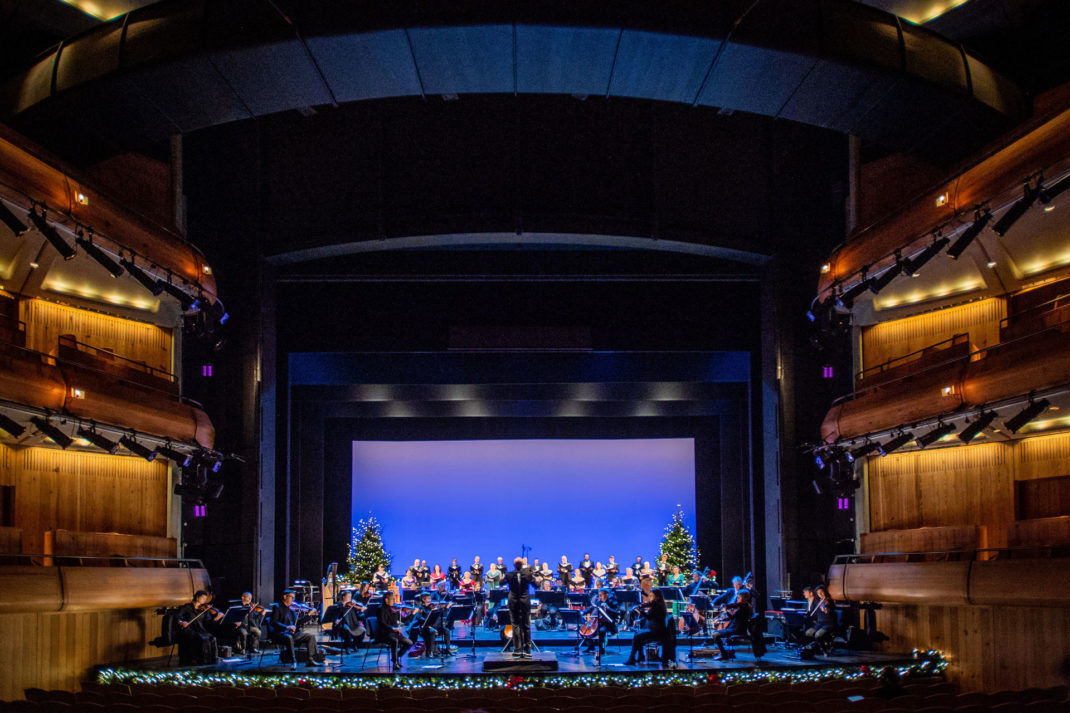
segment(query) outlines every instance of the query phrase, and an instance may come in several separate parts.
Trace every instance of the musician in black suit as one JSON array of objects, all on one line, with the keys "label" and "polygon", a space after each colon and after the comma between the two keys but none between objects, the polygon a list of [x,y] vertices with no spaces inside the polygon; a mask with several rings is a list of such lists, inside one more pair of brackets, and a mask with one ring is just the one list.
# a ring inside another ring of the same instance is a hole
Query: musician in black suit
[{"label": "musician in black suit", "polygon": [[252,592],[242,592],[241,597],[241,607],[245,610],[245,614],[241,621],[236,622],[235,649],[240,653],[259,654],[259,643],[263,633],[264,609],[258,606],[254,606]]},{"label": "musician in black suit", "polygon": [[736,602],[726,606],[727,626],[711,634],[711,641],[716,644],[720,652],[715,660],[729,660],[735,658],[734,654],[725,647],[724,640],[734,636],[743,636],[748,634],[748,627],[752,614],[750,602],[751,596],[749,590],[743,589],[738,593]]},{"label": "musician in black suit", "polygon": [[364,605],[353,600],[352,592],[344,589],[339,596],[339,601],[327,610],[324,614],[324,620],[332,624],[332,631],[339,636],[345,648],[352,648],[357,643],[364,639],[366,632],[365,628],[361,620],[365,609]]},{"label": "musician in black suit", "polygon": [[315,636],[312,632],[298,630],[301,618],[308,612],[294,607],[295,591],[287,589],[283,593],[281,603],[272,611],[269,621],[271,640],[288,651],[292,661],[296,664],[296,646],[306,646],[308,657],[307,665],[312,666],[322,664],[325,657],[318,651]]},{"label": "musician in black suit", "polygon": [[437,644],[437,636],[442,636],[447,654],[450,647],[450,636],[449,631],[442,623],[442,610],[431,605],[431,592],[424,592],[416,598],[412,621],[412,625],[409,630],[409,639],[414,640],[418,637],[424,640],[425,648],[425,656],[429,658],[439,656],[439,650]]},{"label": "musician in black suit", "polygon": [[633,635],[632,648],[628,658],[623,664],[628,665],[635,665],[638,661],[643,659],[643,647],[650,642],[658,642],[662,644],[662,664],[669,664],[673,662],[669,655],[670,649],[670,638],[671,632],[666,628],[667,609],[663,594],[658,590],[653,590],[649,601],[639,606],[639,612],[646,624],[646,629]]},{"label": "musician in black suit", "polygon": [[508,603],[513,629],[513,657],[530,657],[531,640],[530,603],[529,589],[534,583],[533,575],[524,558],[518,557],[514,559],[514,569],[506,574],[503,580],[504,584],[508,589]]},{"label": "musician in black suit", "polygon": [[393,667],[398,669],[402,664],[401,659],[412,646],[413,642],[402,633],[402,624],[412,617],[402,617],[400,609],[395,609],[395,596],[393,592],[388,592],[383,595],[383,601],[378,613],[376,632],[376,641],[388,644],[391,650]]},{"label": "musician in black suit", "polygon": [[208,630],[207,623],[217,618],[222,618],[222,614],[210,607],[208,591],[200,590],[194,594],[192,601],[181,607],[176,614],[176,620],[179,632],[179,659],[181,664],[215,664],[218,659],[216,637]]},{"label": "musician in black suit", "polygon": [[711,603],[716,607],[720,607],[734,604],[738,599],[740,593],[745,589],[743,577],[735,576],[731,579],[732,588],[727,590],[716,597]]},{"label": "musician in black suit", "polygon": [[[603,587],[599,590],[597,598],[591,607],[584,610],[583,614],[597,617],[597,642],[599,654],[605,654],[605,641],[608,635],[616,635],[618,629],[616,623],[619,611],[619,605],[611,589]],[[584,648],[589,651],[594,649],[595,641],[589,638],[584,641]]]},{"label": "musician in black suit", "polygon": [[579,570],[584,581],[584,586],[589,589],[591,587],[592,583],[594,564],[590,557],[589,553],[585,553],[583,559],[578,567]]},{"label": "musician in black suit", "polygon": [[832,642],[837,624],[835,607],[824,586],[817,586],[814,591],[817,603],[812,616],[813,624],[805,633],[806,637],[813,639],[815,645],[826,652],[830,652],[832,648]]}]

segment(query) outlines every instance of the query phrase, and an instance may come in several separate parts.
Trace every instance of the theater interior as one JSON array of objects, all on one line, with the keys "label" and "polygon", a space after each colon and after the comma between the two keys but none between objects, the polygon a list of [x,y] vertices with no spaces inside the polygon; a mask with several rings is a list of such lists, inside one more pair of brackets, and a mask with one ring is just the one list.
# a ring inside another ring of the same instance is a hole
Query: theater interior
[{"label": "theater interior", "polygon": [[[513,558],[516,538],[567,538],[569,557],[608,552],[674,499],[692,520],[700,569],[753,577],[769,611],[821,584],[844,613],[842,656],[938,654],[944,668],[922,697],[891,709],[1066,711],[1070,674],[1070,190],[1070,5],[1063,0],[716,0],[711,2],[411,0],[0,0],[0,701],[12,711],[129,706],[97,678],[102,667],[172,667],[158,614],[206,590],[225,603],[248,591],[267,604],[297,581],[319,587],[334,563],[346,563],[352,530],[372,495],[357,476],[355,443],[609,442],[599,486],[540,477],[518,463],[478,481],[468,466],[417,484],[393,462],[383,509],[408,518],[385,533],[396,554],[456,541]],[[786,710],[788,681],[754,663],[762,682],[712,667],[659,703],[697,712],[700,688],[753,705]],[[612,460],[612,442],[683,438],[692,444],[680,498],[667,479]],[[625,683],[612,707],[653,710],[658,702]],[[477,701],[464,707],[521,711],[520,703]],[[875,672],[859,662],[853,685],[876,684]],[[182,695],[172,711],[219,705]],[[541,707],[608,706],[595,698]],[[351,707],[335,691],[322,708]],[[311,694],[286,700],[313,711]]]}]

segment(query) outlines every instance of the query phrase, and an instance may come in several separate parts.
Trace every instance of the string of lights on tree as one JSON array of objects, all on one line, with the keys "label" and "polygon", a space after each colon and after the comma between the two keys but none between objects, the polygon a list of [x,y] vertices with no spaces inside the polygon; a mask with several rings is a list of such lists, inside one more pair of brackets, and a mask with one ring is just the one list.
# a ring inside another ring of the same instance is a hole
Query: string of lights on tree
[{"label": "string of lights on tree", "polygon": [[692,571],[698,568],[699,554],[694,537],[684,522],[684,513],[680,505],[677,505],[677,510],[672,516],[672,520],[666,528],[659,554],[666,555],[669,566],[679,566],[683,574],[690,575]]},{"label": "string of lights on tree", "polygon": [[[594,672],[578,674],[520,675],[441,675],[399,674],[358,676],[291,674],[261,674],[234,672],[181,670],[145,671],[117,668],[106,668],[99,671],[97,679],[100,684],[128,685],[137,684],[206,687],[284,688],[289,687],[373,691],[381,689],[458,691],[500,689],[527,690],[539,688],[556,689],[590,689],[612,687],[636,689],[672,686],[727,686],[748,683],[787,683],[796,684],[837,680],[863,680],[875,678],[880,670],[866,665],[777,669],[750,669],[738,671],[685,670],[664,670],[644,672]],[[912,662],[895,665],[901,676],[908,678],[927,678],[944,675],[948,662],[942,652],[914,650]]]},{"label": "string of lights on tree", "polygon": [[376,572],[379,565],[383,565],[386,572],[390,572],[391,556],[384,548],[382,537],[382,527],[378,520],[370,512],[368,518],[359,520],[356,527],[352,528],[352,536],[347,561],[349,568],[349,573],[343,577],[348,581],[354,583],[371,581],[372,575]]}]

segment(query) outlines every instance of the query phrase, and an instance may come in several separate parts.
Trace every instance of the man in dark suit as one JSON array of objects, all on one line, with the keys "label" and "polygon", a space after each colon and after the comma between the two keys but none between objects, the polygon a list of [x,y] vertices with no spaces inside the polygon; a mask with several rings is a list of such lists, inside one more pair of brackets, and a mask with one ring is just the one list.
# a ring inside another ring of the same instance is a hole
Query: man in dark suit
[{"label": "man in dark suit", "polygon": [[303,613],[293,606],[295,598],[295,591],[287,589],[283,591],[281,603],[272,610],[269,622],[272,640],[289,653],[290,659],[296,666],[296,647],[305,646],[307,650],[307,666],[320,665],[324,663],[324,656],[317,648],[315,635],[308,631],[302,631],[297,628]]},{"label": "man in dark suit", "polygon": [[514,569],[506,574],[503,581],[508,590],[508,605],[513,626],[513,657],[530,657],[531,640],[530,617],[530,604],[529,589],[534,583],[532,571],[527,567],[526,558],[516,557],[514,561]]}]

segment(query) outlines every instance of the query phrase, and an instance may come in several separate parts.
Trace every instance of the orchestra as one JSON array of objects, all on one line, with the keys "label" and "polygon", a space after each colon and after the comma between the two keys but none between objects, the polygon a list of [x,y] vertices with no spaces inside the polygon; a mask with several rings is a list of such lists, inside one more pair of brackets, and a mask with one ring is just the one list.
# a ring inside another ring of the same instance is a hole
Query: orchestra
[{"label": "orchestra", "polygon": [[[414,559],[399,581],[381,564],[368,580],[348,586],[324,578],[323,615],[313,605],[297,603],[294,589],[284,590],[280,603],[262,607],[248,591],[224,613],[211,606],[211,594],[200,590],[175,616],[183,665],[216,662],[218,644],[234,644],[235,651],[247,657],[259,653],[264,638],[279,644],[281,661],[296,663],[299,649],[306,649],[308,666],[324,664],[324,653],[339,649],[317,647],[317,634],[324,633],[340,643],[340,651],[350,651],[368,639],[389,647],[393,668],[401,668],[405,654],[444,658],[452,654],[450,607],[468,605],[463,622],[472,627],[495,621],[500,611],[516,657],[530,656],[532,626],[541,631],[561,631],[575,626],[576,650],[604,654],[607,639],[628,628],[633,635],[627,666],[642,661],[648,644],[660,644],[660,661],[667,666],[675,664],[675,636],[705,636],[720,649],[719,661],[733,658],[724,644],[729,637],[745,633],[755,609],[754,577],[732,577],[732,587],[716,596],[710,570],[685,575],[682,567],[660,556],[655,568],[638,556],[639,574],[632,566],[621,569],[611,554],[604,564],[585,553],[574,567],[564,555],[555,571],[546,560],[529,567],[526,558],[515,558],[511,570],[500,569],[496,560],[485,571],[478,555],[464,571],[454,558],[445,573],[439,563],[429,567],[427,560]],[[805,629],[797,631],[797,640],[812,642],[812,647],[827,647],[836,623],[835,610],[825,589],[804,590],[808,605]],[[639,605],[622,608],[618,594],[637,588]],[[488,589],[505,589],[504,596],[488,616]],[[566,619],[556,604],[574,611],[578,618]],[[683,608],[668,612],[667,594]],[[582,600],[572,596],[562,604],[561,594],[584,593]],[[555,596],[540,600],[542,592],[556,592]],[[304,592],[305,601],[312,602],[311,592]],[[663,575],[666,587],[657,588]],[[334,591],[327,595],[328,582]]]}]

